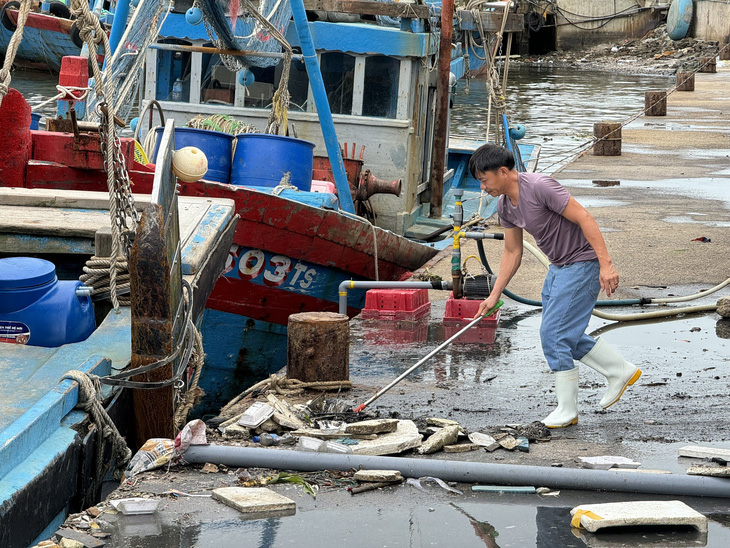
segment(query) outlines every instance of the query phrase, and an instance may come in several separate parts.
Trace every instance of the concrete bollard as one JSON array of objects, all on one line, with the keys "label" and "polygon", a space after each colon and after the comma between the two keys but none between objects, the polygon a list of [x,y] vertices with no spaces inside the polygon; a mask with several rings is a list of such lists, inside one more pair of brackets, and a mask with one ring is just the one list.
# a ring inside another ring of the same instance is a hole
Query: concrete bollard
[{"label": "concrete bollard", "polygon": [[617,156],[621,155],[621,141],[622,137],[621,130],[621,124],[614,122],[598,122],[594,124],[594,137],[598,140],[593,146],[593,154],[597,156]]},{"label": "concrete bollard", "polygon": [[645,95],[645,116],[666,116],[666,98],[667,94],[666,91],[648,91]]},{"label": "concrete bollard", "polygon": [[708,73],[716,73],[716,57],[700,57],[700,65],[699,72]]},{"label": "concrete bollard", "polygon": [[694,91],[695,87],[695,72],[676,72],[676,91]]}]

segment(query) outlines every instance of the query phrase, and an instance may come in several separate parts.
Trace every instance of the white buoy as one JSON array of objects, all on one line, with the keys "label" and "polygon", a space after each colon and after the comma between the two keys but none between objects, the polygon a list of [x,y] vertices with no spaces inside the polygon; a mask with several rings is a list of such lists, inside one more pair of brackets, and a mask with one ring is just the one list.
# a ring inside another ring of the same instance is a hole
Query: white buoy
[{"label": "white buoy", "polygon": [[199,149],[195,147],[185,147],[175,152],[173,158],[173,170],[178,179],[184,182],[194,182],[200,180],[208,172],[208,163],[206,155]]}]

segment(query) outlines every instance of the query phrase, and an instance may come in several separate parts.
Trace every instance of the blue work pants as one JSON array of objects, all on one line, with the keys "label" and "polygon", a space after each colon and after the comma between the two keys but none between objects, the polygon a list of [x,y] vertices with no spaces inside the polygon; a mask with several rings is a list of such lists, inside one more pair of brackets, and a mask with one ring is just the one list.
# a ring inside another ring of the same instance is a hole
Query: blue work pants
[{"label": "blue work pants", "polygon": [[595,346],[595,340],[585,333],[589,320],[600,290],[600,282],[599,278],[600,266],[597,260],[572,263],[562,266],[550,265],[542,290],[542,301],[543,305],[540,335],[543,352],[550,368],[554,371],[566,371],[574,368],[574,360],[579,360]]}]

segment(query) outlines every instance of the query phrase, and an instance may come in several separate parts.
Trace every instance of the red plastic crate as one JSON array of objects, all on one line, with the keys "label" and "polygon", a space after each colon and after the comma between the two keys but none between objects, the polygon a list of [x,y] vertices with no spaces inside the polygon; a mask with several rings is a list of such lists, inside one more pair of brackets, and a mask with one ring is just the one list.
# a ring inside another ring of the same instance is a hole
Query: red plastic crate
[{"label": "red plastic crate", "polygon": [[[482,300],[458,299],[454,299],[451,293],[446,303],[446,307],[444,315],[444,322],[460,322],[474,318],[477,313]],[[500,308],[491,315],[481,320],[476,327],[481,327],[496,326],[498,322],[500,314]]]},{"label": "red plastic crate", "polygon": [[[495,342],[497,328],[496,325],[483,326],[482,321],[455,340],[452,344],[491,344]],[[465,321],[444,320],[444,333],[446,339],[450,338],[466,326],[469,323]]]},{"label": "red plastic crate", "polygon": [[363,324],[363,330],[367,344],[394,345],[409,345],[409,344],[426,342],[428,338],[428,332],[429,322],[428,318],[424,318],[414,321],[405,321],[370,322]]},{"label": "red plastic crate", "polygon": [[362,319],[415,320],[425,316],[431,309],[427,289],[371,289],[366,292],[365,306],[361,313]]}]

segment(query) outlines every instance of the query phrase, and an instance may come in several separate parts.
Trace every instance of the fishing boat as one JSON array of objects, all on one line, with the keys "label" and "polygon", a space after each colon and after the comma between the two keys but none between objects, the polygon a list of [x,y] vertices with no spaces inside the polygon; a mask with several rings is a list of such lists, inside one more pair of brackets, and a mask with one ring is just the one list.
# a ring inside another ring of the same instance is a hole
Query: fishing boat
[{"label": "fishing boat", "polygon": [[[72,20],[69,8],[64,2],[58,1],[37,3],[34,11],[30,11],[23,30],[24,39],[19,46],[15,61],[18,66],[26,68],[46,70],[58,73],[61,67],[61,59],[65,56],[79,54],[83,45],[76,22]],[[16,0],[0,0],[0,55],[4,56],[14,32],[17,28],[20,3]],[[47,11],[43,11],[43,7],[48,7]]]},{"label": "fishing boat", "polygon": [[[206,367],[200,384],[207,394],[200,409],[203,413],[237,394],[251,379],[279,369],[286,363],[286,324],[290,314],[306,311],[338,311],[338,286],[344,280],[402,280],[436,254],[437,248],[418,242],[423,236],[452,226],[448,211],[452,189],[466,188],[467,196],[479,197],[478,184],[463,171],[445,170],[440,188],[433,187],[436,84],[434,73],[437,48],[427,5],[361,2],[356,6],[308,1],[291,3],[292,9],[300,8],[285,34],[294,49],[288,82],[282,82],[283,63],[264,68],[252,66],[238,72],[228,70],[221,55],[247,60],[253,52],[222,51],[221,44],[212,43],[201,25],[190,25],[183,14],[170,13],[164,22],[158,42],[147,49],[143,91],[146,105],[176,123],[176,140],[205,148],[209,169],[203,180],[182,184],[182,195],[233,198],[240,218],[224,274],[211,295],[200,326],[205,340],[216,342],[206,347]],[[248,133],[235,137],[209,129],[215,125],[186,129],[181,126],[200,114],[212,125],[224,118],[263,132],[269,124],[270,106],[281,87],[286,87],[291,95],[285,128],[291,135]],[[99,172],[77,171],[75,178],[62,180],[50,174],[54,166],[35,165],[26,187],[101,188],[106,182]],[[137,189],[146,192],[150,181],[149,168],[129,154],[130,175]],[[319,16],[319,20],[307,21],[304,11],[323,8],[344,11],[351,22],[333,22],[334,16]],[[364,305],[364,291],[348,291],[348,315],[355,316]],[[396,27],[366,23],[362,17],[402,17],[404,25]],[[445,193],[445,215],[431,216],[431,195]],[[149,157],[155,160],[159,130],[150,129],[145,140]],[[457,47],[449,66],[459,77],[464,64]],[[499,28],[494,14],[486,13],[482,26]],[[241,17],[236,24],[249,29],[250,20]],[[297,51],[316,50],[307,60]],[[368,220],[352,215],[357,211],[369,216]],[[311,192],[315,185],[326,192]],[[204,138],[215,142],[204,146]]]},{"label": "fishing boat", "polygon": [[[78,276],[102,267],[84,263],[93,255],[110,256],[115,232],[109,228],[120,217],[111,215],[108,192],[26,189],[22,183],[32,165],[22,161],[23,152],[39,145],[30,129],[30,108],[18,91],[10,90],[0,105],[0,128],[5,142],[17,143],[0,153],[0,178],[16,177],[15,185],[0,187],[0,370],[3,380],[0,386],[0,546],[23,547],[49,537],[71,512],[77,512],[97,501],[105,475],[130,457],[120,433],[133,448],[148,437],[174,437],[173,413],[187,414],[186,403],[195,397],[195,364],[202,362],[202,349],[196,349],[194,326],[225,262],[237,221],[232,200],[177,196],[171,166],[174,141],[172,122],[165,133],[149,196],[135,195],[134,206],[138,220],[128,260],[129,275],[126,293],[131,305],[114,307],[98,297],[109,293],[124,298],[124,280],[101,288],[96,274],[83,285]],[[75,138],[73,134],[57,134],[57,140],[66,142],[64,162],[73,163],[72,155],[85,156],[89,162],[101,162],[98,134]],[[77,169],[55,162],[57,176]]]}]

